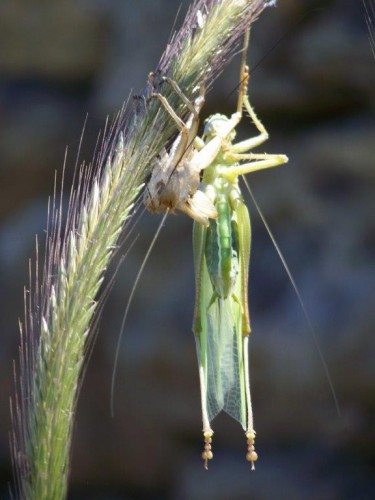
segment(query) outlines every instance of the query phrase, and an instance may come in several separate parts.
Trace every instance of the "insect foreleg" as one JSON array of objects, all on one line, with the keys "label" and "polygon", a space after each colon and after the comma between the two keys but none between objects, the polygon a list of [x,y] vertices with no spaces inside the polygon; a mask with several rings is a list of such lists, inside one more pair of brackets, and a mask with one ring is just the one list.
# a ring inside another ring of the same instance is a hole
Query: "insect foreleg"
[{"label": "insect foreleg", "polygon": [[262,123],[257,116],[250,103],[248,95],[249,69],[247,65],[244,65],[241,73],[241,86],[239,94],[238,109],[241,113],[242,117],[243,109],[244,107],[259,132],[259,135],[234,144],[231,148],[233,152],[242,153],[250,150],[258,146],[264,142],[269,138],[269,134]]}]

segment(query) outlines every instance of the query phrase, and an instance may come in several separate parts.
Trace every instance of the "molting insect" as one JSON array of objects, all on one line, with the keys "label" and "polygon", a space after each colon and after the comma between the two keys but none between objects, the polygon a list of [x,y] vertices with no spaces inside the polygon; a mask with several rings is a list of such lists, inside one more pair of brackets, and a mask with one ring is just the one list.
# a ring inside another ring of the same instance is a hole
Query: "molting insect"
[{"label": "molting insect", "polygon": [[[250,258],[251,233],[249,212],[243,200],[238,180],[238,176],[286,163],[289,159],[283,154],[256,154],[248,152],[268,140],[268,133],[256,115],[249,101],[248,94],[249,70],[245,60],[250,35],[246,32],[240,76],[239,93],[236,112],[229,117],[219,114],[214,114],[206,120],[202,138],[197,137],[198,119],[203,100],[203,91],[192,105],[174,82],[167,80],[190,110],[190,117],[185,125],[161,95],[155,95],[178,125],[180,133],[169,152],[164,151],[157,161],[147,189],[146,205],[152,213],[180,209],[194,219],[193,237],[196,293],[196,299],[193,325],[199,366],[204,444],[203,458],[206,469],[209,460],[213,457],[211,447],[213,432],[210,423],[218,413],[223,410],[240,423],[245,431],[248,449],[247,458],[253,469],[257,456],[254,445],[255,435],[250,390],[248,345],[250,330],[248,299],[248,274]],[[245,109],[259,133],[255,136],[235,143],[236,128],[242,119]]]}]

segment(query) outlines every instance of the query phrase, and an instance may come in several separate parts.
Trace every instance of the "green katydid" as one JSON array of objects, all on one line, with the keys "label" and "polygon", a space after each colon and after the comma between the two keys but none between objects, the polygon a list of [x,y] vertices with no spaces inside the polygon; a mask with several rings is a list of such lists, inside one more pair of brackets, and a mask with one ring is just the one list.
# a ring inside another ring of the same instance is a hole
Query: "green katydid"
[{"label": "green katydid", "polygon": [[[180,209],[195,219],[193,232],[196,296],[193,330],[195,336],[199,367],[204,443],[203,457],[206,469],[209,460],[213,457],[211,446],[213,432],[210,423],[222,409],[239,422],[245,430],[248,449],[247,458],[252,464],[252,470],[257,457],[254,446],[255,435],[250,394],[248,348],[250,329],[248,302],[248,273],[251,241],[249,212],[242,198],[238,180],[238,176],[286,163],[289,159],[284,155],[256,154],[247,152],[268,140],[268,134],[252,108],[247,95],[249,74],[245,61],[249,38],[247,31],[244,45],[237,110],[231,117],[218,114],[212,115],[206,122],[202,138],[195,137],[201,102],[189,105],[191,116],[185,126],[161,95],[156,95],[180,128],[180,134],[171,148],[171,153],[159,159],[149,184],[146,205],[154,212],[158,211]],[[235,130],[242,118],[244,108],[260,133],[256,136],[234,144]],[[203,173],[200,190],[196,191],[196,171]],[[174,155],[182,141],[189,146],[185,153],[180,149],[178,155]],[[175,83],[168,81],[182,97],[187,102]],[[166,179],[179,188],[166,188]],[[177,171],[179,162],[183,164],[183,176]],[[200,193],[196,203],[190,203]]]}]

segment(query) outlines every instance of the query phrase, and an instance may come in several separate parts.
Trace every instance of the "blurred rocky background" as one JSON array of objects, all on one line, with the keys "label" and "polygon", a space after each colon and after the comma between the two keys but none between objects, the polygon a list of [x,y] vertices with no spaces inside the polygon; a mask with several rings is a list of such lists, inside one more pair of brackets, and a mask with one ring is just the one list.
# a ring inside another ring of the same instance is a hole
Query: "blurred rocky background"
[{"label": "blurred rocky background", "polygon": [[[136,291],[121,348],[115,396],[115,419],[110,418],[109,396],[116,341],[132,282],[160,219],[144,214],[131,236],[138,237],[120,270],[106,306],[80,396],[74,439],[70,499],[288,499],[375,499],[374,459],[375,455],[375,249],[374,189],[375,179],[375,60],[370,48],[362,1],[358,0],[280,0],[277,9],[268,9],[252,29],[250,54],[252,103],[271,135],[263,151],[288,154],[289,165],[255,174],[248,178],[291,268],[317,332],[319,343],[328,365],[341,410],[339,419],[318,353],[289,280],[252,204],[253,238],[250,283],[250,305],[252,317],[251,372],[259,460],[256,472],[251,472],[245,460],[245,440],[241,427],[224,415],[215,420],[214,458],[207,473],[203,470],[199,390],[194,342],[191,330],[194,296],[191,221],[181,215],[169,218]],[[7,498],[11,472],[8,442],[10,424],[8,400],[12,390],[12,360],[18,356],[18,319],[23,315],[23,286],[28,282],[28,259],[34,255],[35,233],[43,241],[48,197],[52,194],[55,171],[61,173],[67,146],[66,186],[72,177],[83,124],[88,118],[79,160],[91,160],[99,130],[103,129],[107,115],[112,116],[131,92],[137,92],[144,86],[147,75],[156,65],[168,39],[179,6],[178,26],[189,3],[185,0],[102,0],[57,2],[34,0],[19,2],[4,0],[0,3],[0,319],[1,323],[0,376],[0,498]],[[228,67],[209,96],[203,113],[234,111],[235,93],[228,97],[237,83],[239,60]],[[241,129],[242,138],[255,133],[250,122]],[[274,44],[274,50],[257,64]]]}]

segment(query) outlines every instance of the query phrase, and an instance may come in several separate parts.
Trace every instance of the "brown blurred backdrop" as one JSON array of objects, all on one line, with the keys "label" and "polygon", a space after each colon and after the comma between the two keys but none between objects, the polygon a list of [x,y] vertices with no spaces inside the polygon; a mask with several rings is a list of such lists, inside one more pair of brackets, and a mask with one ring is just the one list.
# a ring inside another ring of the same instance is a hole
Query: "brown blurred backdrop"
[{"label": "brown blurred backdrop", "polygon": [[[193,336],[191,332],[194,292],[190,220],[180,215],[169,218],[135,294],[121,350],[115,397],[115,419],[110,418],[109,397],[115,345],[132,282],[159,220],[145,214],[133,233],[140,235],[120,271],[107,303],[80,397],[74,439],[70,499],[275,499],[375,499],[374,469],[375,357],[374,335],[375,319],[375,230],[374,209],[375,157],[375,60],[371,52],[361,0],[280,0],[278,9],[268,9],[252,29],[249,63],[253,68],[282,35],[288,34],[252,73],[249,97],[271,136],[263,151],[288,154],[289,165],[255,174],[248,178],[300,287],[330,370],[343,415],[338,418],[319,358],[300,307],[276,253],[252,205],[253,243],[250,277],[250,305],[252,317],[251,372],[259,461],[253,474],[245,460],[245,441],[241,427],[223,415],[215,419],[214,459],[205,473],[200,457],[202,447],[199,390]],[[125,0],[62,2],[41,1],[15,2],[3,0],[0,5],[0,332],[0,498],[7,498],[11,472],[8,443],[9,399],[12,389],[12,361],[18,354],[18,318],[22,316],[23,285],[28,281],[28,258],[34,255],[35,233],[43,238],[48,197],[52,192],[55,169],[61,173],[65,150],[68,145],[67,185],[71,177],[86,113],[88,117],[80,159],[91,160],[99,130],[130,94],[143,88],[148,72],[154,69],[166,44],[178,7],[182,3],[179,25],[189,2],[177,0]],[[208,98],[204,113],[234,111],[235,94],[227,98],[238,81],[238,59],[227,68]],[[241,137],[255,133],[249,122],[241,129]]]}]

